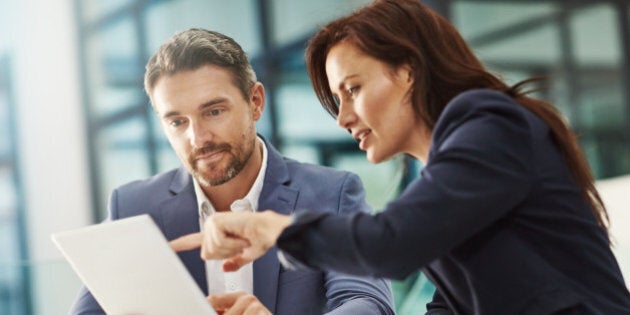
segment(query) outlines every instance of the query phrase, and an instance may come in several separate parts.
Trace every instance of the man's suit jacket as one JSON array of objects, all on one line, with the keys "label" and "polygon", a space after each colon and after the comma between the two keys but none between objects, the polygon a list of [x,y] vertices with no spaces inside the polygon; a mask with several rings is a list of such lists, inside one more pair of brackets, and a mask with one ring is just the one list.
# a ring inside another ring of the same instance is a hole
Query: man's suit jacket
[{"label": "man's suit jacket", "polygon": [[[334,272],[324,272],[316,270],[284,270],[278,261],[276,248],[272,248],[262,257],[254,262],[254,294],[274,314],[321,314],[328,311],[335,314],[393,314],[393,305],[389,283],[381,279],[351,276]],[[301,163],[282,157],[270,144],[266,143],[268,151],[268,164],[259,201],[259,210],[270,209],[286,215],[300,209],[345,213],[371,210],[364,200],[364,191],[361,183],[356,175],[319,166]],[[168,240],[199,231],[198,206],[190,174],[183,167],[153,177],[146,180],[129,183],[114,190],[111,195],[109,205],[109,219],[114,220],[147,213],[153,218]],[[207,293],[205,263],[201,260],[199,249],[180,253],[180,258],[203,292]],[[83,287],[70,314],[102,314],[101,308],[87,289]]]}]

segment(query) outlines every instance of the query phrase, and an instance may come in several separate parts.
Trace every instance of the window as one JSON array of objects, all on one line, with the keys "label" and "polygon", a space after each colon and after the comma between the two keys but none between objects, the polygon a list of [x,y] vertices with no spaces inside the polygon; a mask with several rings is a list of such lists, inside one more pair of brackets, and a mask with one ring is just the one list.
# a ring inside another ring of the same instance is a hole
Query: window
[{"label": "window", "polygon": [[29,279],[29,266],[25,263],[28,259],[27,254],[24,218],[24,202],[20,182],[19,165],[17,155],[16,131],[10,76],[10,60],[8,56],[0,54],[0,197],[0,248],[0,314],[26,314],[30,312]]}]

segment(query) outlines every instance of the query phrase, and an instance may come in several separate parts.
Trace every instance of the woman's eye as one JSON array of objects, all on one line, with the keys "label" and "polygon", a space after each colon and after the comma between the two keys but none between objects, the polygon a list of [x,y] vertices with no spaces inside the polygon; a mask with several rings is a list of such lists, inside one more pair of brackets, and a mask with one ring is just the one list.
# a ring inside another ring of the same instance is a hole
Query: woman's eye
[{"label": "woman's eye", "polygon": [[353,96],[358,91],[359,87],[360,86],[356,86],[349,88],[347,91],[349,95]]},{"label": "woman's eye", "polygon": [[333,100],[335,104],[336,107],[338,108],[340,104],[340,98],[338,96],[334,95],[333,96]]}]

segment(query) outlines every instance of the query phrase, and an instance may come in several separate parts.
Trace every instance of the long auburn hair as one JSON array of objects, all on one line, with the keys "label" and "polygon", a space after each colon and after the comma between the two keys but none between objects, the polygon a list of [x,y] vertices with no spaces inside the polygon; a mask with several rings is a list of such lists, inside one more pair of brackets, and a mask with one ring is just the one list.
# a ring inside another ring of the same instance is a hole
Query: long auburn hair
[{"label": "long auburn hair", "polygon": [[487,71],[452,24],[444,18],[417,0],[377,0],[369,5],[324,26],[310,39],[305,52],[306,67],[316,94],[323,107],[335,118],[338,114],[337,104],[330,90],[325,67],[327,54],[333,46],[342,41],[353,44],[364,53],[388,65],[393,69],[409,64],[413,70],[414,82],[411,93],[411,98],[416,116],[432,131],[446,104],[457,95],[467,90],[481,88],[493,89],[507,94],[544,121],[551,129],[554,139],[576,182],[586,199],[590,204],[599,223],[607,233],[609,224],[609,218],[603,202],[594,184],[594,179],[574,133],[554,106],[548,103],[528,96],[522,87],[533,80],[526,80],[509,87],[496,76]]}]

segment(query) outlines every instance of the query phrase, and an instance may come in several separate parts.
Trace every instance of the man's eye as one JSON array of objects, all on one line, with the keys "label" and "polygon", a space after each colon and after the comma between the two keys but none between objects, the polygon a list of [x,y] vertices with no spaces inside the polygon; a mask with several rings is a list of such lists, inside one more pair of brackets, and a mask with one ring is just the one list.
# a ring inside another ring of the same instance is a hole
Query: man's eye
[{"label": "man's eye", "polygon": [[181,119],[175,119],[170,122],[170,125],[176,127],[181,125],[185,122]]},{"label": "man's eye", "polygon": [[211,110],[207,110],[205,113],[206,116],[217,116],[221,115],[224,110],[222,109],[209,109]]}]

